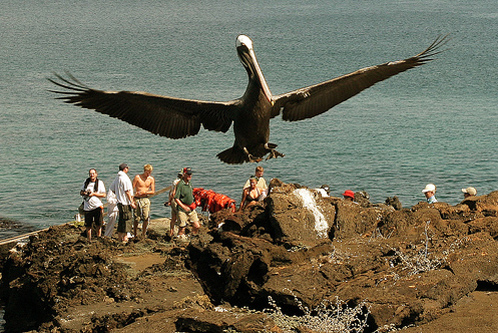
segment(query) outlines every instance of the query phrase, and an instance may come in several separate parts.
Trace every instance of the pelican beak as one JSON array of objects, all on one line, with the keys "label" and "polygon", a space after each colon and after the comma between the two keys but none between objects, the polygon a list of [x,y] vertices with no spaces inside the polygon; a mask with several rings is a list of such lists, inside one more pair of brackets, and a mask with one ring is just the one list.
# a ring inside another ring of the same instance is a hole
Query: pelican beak
[{"label": "pelican beak", "polygon": [[272,94],[260,67],[259,63],[253,50],[251,48],[250,53],[251,57],[253,61],[253,63],[255,70],[257,79],[259,79],[260,84],[264,94],[266,97],[269,103],[273,105],[273,101]]},{"label": "pelican beak", "polygon": [[251,80],[257,80],[259,83],[268,102],[273,105],[273,99],[272,94],[265,79],[254,51],[251,39],[248,37],[243,35],[239,35],[237,39],[237,49],[240,61],[244,66],[248,72]]}]

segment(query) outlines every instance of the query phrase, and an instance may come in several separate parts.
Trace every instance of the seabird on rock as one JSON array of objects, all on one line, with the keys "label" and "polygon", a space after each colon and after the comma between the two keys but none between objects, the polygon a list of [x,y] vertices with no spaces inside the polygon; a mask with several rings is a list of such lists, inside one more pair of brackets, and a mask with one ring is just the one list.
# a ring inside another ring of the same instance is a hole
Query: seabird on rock
[{"label": "seabird on rock", "polygon": [[67,72],[68,79],[54,73],[58,80],[48,79],[53,83],[68,90],[62,91],[50,90],[61,95],[58,99],[117,118],[153,133],[173,139],[177,139],[195,135],[199,132],[201,125],[208,130],[227,132],[233,122],[235,139],[234,146],[221,152],[216,156],[225,163],[236,164],[247,162],[258,162],[269,153],[267,159],[284,155],[275,150],[277,144],[269,143],[270,119],[280,114],[285,121],[296,121],[317,116],[378,82],[410,69],[424,64],[440,52],[438,48],[446,42],[446,37],[439,37],[424,51],[412,57],[402,60],[364,68],[351,73],[317,84],[279,95],[273,96],[263,75],[255,54],[252,40],[244,35],[238,35],[236,42],[238,55],[249,76],[249,81],[244,95],[237,99],[225,102],[193,100],[151,94],[142,92],[122,91],[104,91],[91,88],[82,83]]}]

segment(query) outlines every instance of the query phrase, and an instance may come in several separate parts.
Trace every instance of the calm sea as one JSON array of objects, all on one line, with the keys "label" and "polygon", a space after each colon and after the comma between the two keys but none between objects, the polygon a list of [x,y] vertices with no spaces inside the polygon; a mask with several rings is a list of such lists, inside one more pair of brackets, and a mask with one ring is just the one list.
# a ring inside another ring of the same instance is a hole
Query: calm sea
[{"label": "calm sea", "polygon": [[[405,207],[424,200],[421,190],[429,181],[437,184],[439,200],[456,205],[462,198],[461,188],[474,185],[480,195],[498,189],[498,93],[497,89],[498,11],[495,0],[452,0],[374,1],[330,0],[301,2],[277,0],[271,1],[61,1],[9,1],[3,2],[0,19],[0,217],[40,228],[72,220],[81,199],[78,194],[89,168],[96,168],[107,187],[114,178],[120,163],[127,162],[131,167],[130,176],[141,172],[145,162],[153,165],[158,189],[168,186],[183,166],[194,168],[193,185],[226,194],[239,201],[243,182],[254,172],[255,164],[231,166],[221,163],[214,155],[233,145],[233,135],[202,131],[198,136],[180,140],[162,138],[109,117],[57,101],[48,90],[54,87],[45,79],[54,71],[61,73],[67,70],[92,87],[111,90],[137,90],[179,97],[213,100],[230,100],[243,95],[248,78],[235,53],[235,37],[243,32],[253,39],[258,58],[273,93],[278,94],[323,81],[364,67],[411,56],[425,49],[438,35],[451,33],[450,49],[429,64],[382,82],[322,115],[305,121],[289,123],[277,118],[272,120],[271,142],[277,143],[285,158],[263,162],[266,177],[313,187],[328,184],[337,197],[346,189],[368,191],[372,202],[383,202],[387,197],[397,195]],[[167,199],[165,194],[153,198],[153,217],[169,216],[169,210],[161,205]]]}]

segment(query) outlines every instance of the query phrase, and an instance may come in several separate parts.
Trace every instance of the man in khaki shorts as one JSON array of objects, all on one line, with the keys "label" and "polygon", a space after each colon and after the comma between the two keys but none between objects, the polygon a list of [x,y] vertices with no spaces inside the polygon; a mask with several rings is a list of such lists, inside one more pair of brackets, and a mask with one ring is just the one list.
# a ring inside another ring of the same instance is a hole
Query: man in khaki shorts
[{"label": "man in khaki shorts", "polygon": [[133,180],[133,187],[136,206],[135,212],[134,227],[134,235],[138,237],[137,232],[139,222],[142,221],[142,237],[145,238],[147,229],[150,219],[150,202],[149,197],[155,193],[155,179],[151,175],[153,168],[149,163],[144,166],[144,172],[141,174],[135,176]]},{"label": "man in khaki shorts", "polygon": [[193,190],[192,186],[190,182],[192,178],[192,171],[189,167],[183,169],[183,176],[176,188],[175,199],[178,206],[178,218],[180,222],[178,234],[179,237],[185,235],[185,229],[189,220],[193,227],[191,231],[192,234],[197,234],[200,226],[197,214],[195,210],[195,202],[193,194]]}]

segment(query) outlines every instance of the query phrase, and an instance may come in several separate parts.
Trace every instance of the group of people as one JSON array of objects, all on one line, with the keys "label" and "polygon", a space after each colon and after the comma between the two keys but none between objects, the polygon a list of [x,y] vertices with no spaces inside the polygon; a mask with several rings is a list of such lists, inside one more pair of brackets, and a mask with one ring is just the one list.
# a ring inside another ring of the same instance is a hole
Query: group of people
[{"label": "group of people", "polygon": [[[431,183],[426,185],[422,192],[425,196],[428,203],[430,204],[438,202],[436,195],[436,186]],[[464,195],[464,199],[477,195],[477,190],[473,187],[468,187],[461,190]],[[355,193],[351,190],[347,190],[342,194],[345,201],[349,201],[354,202],[355,197]],[[329,185],[322,185],[320,188],[316,189],[324,198],[330,195],[329,189]]]},{"label": "group of people", "polygon": [[[127,242],[130,237],[138,237],[138,223],[142,222],[141,236],[145,239],[150,219],[150,197],[155,194],[155,180],[152,175],[153,167],[149,164],[144,165],[143,173],[137,175],[131,180],[128,175],[129,167],[126,163],[119,164],[119,172],[106,193],[105,185],[98,177],[97,171],[93,168],[89,170],[89,176],[83,184],[79,194],[83,197],[83,205],[86,236],[90,242],[92,238],[92,230],[96,230],[96,236],[101,238],[104,212],[103,198],[107,198],[108,206],[108,222],[104,233],[105,237],[112,237],[117,219],[117,227],[118,239],[123,242]],[[179,172],[171,187],[168,200],[164,205],[171,207],[170,237],[174,236],[176,223],[178,223],[178,237],[185,237],[186,227],[190,222],[191,226],[190,232],[194,235],[198,233],[200,226],[193,189],[191,182],[193,171],[189,166]],[[239,210],[240,211],[264,199],[268,194],[268,187],[264,177],[264,168],[257,165],[254,175],[250,177],[244,185]],[[430,183],[422,190],[429,204],[436,203],[436,186]],[[477,191],[472,186],[462,189],[465,198],[476,195]],[[347,190],[342,194],[345,201],[354,201],[355,193],[351,190]],[[329,185],[322,185],[317,191],[325,197],[330,195]],[[131,233],[133,227],[133,236]]]},{"label": "group of people", "polygon": [[[97,237],[101,237],[103,224],[104,211],[103,198],[107,198],[108,205],[107,209],[108,219],[104,233],[105,237],[112,237],[117,219],[117,227],[118,239],[123,242],[127,242],[129,238],[137,236],[139,223],[142,222],[142,238],[145,238],[150,219],[150,197],[155,194],[155,180],[152,175],[153,167],[149,164],[145,164],[143,173],[135,176],[132,182],[128,175],[129,167],[126,163],[119,164],[119,172],[109,188],[107,195],[104,183],[97,178],[97,171],[93,168],[89,170],[89,176],[83,184],[79,194],[83,197],[84,222],[87,239],[91,242],[93,229]],[[164,205],[171,207],[170,237],[174,236],[176,223],[178,223],[178,230],[177,237],[185,237],[186,228],[189,222],[191,226],[190,233],[195,236],[200,228],[199,218],[195,209],[196,205],[191,182],[193,171],[189,166],[179,172],[171,187],[168,200]],[[263,167],[258,166],[255,171],[255,175],[249,178],[243,188],[242,198],[239,211],[265,198],[268,191],[268,187],[263,177],[264,171]],[[133,225],[133,235],[131,233]]]},{"label": "group of people", "polygon": [[[117,219],[117,227],[118,239],[125,243],[132,237],[138,237],[138,228],[140,221],[142,224],[141,237],[145,239],[150,219],[150,197],[156,193],[155,186],[155,180],[152,175],[153,167],[149,164],[144,165],[143,173],[135,176],[132,182],[128,175],[129,167],[125,162],[119,165],[118,174],[110,186],[107,195],[103,182],[97,178],[97,171],[93,168],[89,170],[89,176],[83,184],[79,194],[83,197],[84,222],[87,239],[92,241],[92,230],[96,230],[96,236],[101,237],[103,223],[104,207],[101,199],[107,197],[108,207],[107,206],[108,220],[104,233],[105,237],[112,237]],[[182,170],[173,184],[168,203],[172,207],[171,228],[170,233],[172,237],[176,221],[180,221],[178,236],[184,236],[188,221],[192,224],[191,234],[196,234],[200,228],[199,220],[197,215],[191,182],[192,174],[192,169],[188,167]]]},{"label": "group of people", "polygon": [[137,234],[139,222],[142,222],[142,237],[145,237],[150,218],[150,196],[154,195],[155,191],[155,179],[151,175],[153,168],[150,164],[144,165],[144,170],[142,174],[138,174],[134,177],[132,182],[128,175],[129,168],[126,163],[119,164],[119,172],[109,188],[109,192],[106,194],[104,183],[97,178],[97,171],[93,168],[89,170],[89,177],[85,180],[79,194],[83,197],[84,222],[87,238],[90,242],[92,238],[92,229],[96,229],[96,236],[101,237],[103,222],[104,210],[104,206],[101,199],[107,197],[108,204],[108,223],[103,236],[112,237],[116,220],[118,220],[117,229],[118,235],[118,239],[123,242],[127,242],[131,234],[132,224],[135,237]]},{"label": "group of people", "polygon": [[[431,204],[438,202],[437,198],[436,197],[436,186],[431,183],[426,185],[426,186],[422,191],[422,192],[425,196],[428,203]],[[464,199],[477,195],[477,190],[473,187],[462,188],[463,196],[464,194]]]}]

